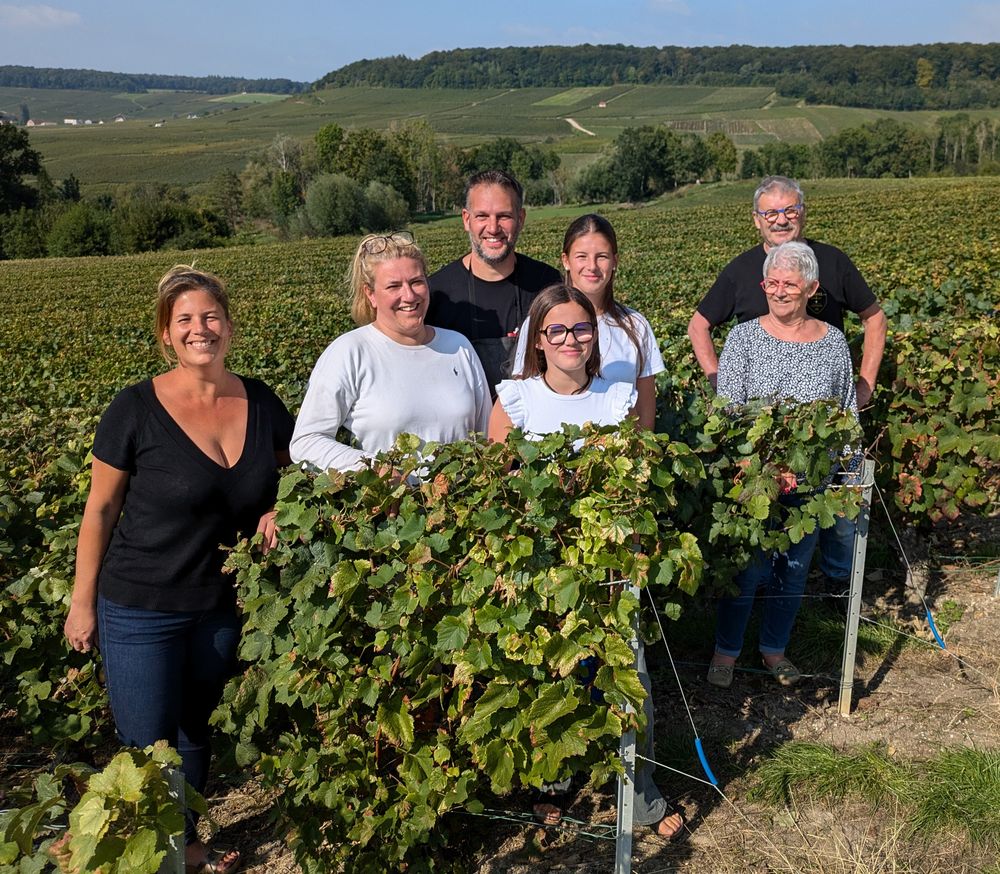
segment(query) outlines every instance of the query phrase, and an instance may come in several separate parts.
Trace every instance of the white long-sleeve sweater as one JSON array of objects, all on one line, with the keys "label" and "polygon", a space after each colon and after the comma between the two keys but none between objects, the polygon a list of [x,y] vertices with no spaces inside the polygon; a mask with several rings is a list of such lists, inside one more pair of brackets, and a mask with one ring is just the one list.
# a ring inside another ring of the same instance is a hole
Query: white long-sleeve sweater
[{"label": "white long-sleeve sweater", "polygon": [[[293,462],[306,462],[319,469],[359,470],[365,459],[392,447],[399,433],[413,433],[426,442],[453,442],[486,432],[490,411],[490,396],[481,364],[468,339],[456,332],[435,327],[433,339],[426,345],[406,346],[395,342],[370,324],[344,334],[333,341],[322,354],[313,369],[291,441],[290,452]],[[343,425],[353,436],[354,446],[337,441],[337,432]]]}]

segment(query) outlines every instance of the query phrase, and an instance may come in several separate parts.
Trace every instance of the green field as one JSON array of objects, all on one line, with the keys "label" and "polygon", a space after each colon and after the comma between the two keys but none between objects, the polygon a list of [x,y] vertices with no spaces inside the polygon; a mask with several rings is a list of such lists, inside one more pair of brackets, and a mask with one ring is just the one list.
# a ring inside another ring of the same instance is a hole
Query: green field
[{"label": "green field", "polygon": [[[5,690],[5,707],[0,716],[0,734],[12,748],[0,763],[0,791],[19,805],[11,788],[30,779],[34,767],[46,768],[59,759],[54,737],[95,742],[107,734],[107,714],[92,657],[66,651],[61,628],[73,574],[73,558],[82,505],[90,482],[86,467],[96,418],[121,387],[164,371],[151,328],[156,279],[175,262],[188,262],[218,273],[229,281],[236,333],[227,362],[234,371],[264,379],[294,412],[300,403],[308,375],[319,354],[333,338],[352,327],[343,277],[358,238],[338,238],[198,251],[164,251],[128,257],[46,259],[0,262],[0,370],[5,376],[0,417],[0,585],[0,679]],[[865,446],[877,463],[876,476],[882,504],[917,537],[930,540],[951,559],[995,556],[996,516],[1000,491],[1000,436],[996,414],[1000,401],[1000,327],[993,311],[1000,296],[1000,177],[953,179],[829,180],[807,184],[809,235],[838,244],[851,256],[882,302],[890,319],[889,338],[873,405],[864,412]],[[389,609],[374,611],[364,599],[357,620],[347,627],[336,614],[324,614],[341,594],[332,587],[349,578],[327,568],[303,575],[301,555],[315,556],[340,567],[340,553],[326,550],[349,548],[364,556],[350,565],[357,580],[363,568],[412,566],[429,579],[430,556],[401,547],[402,531],[414,518],[445,545],[451,542],[453,528],[444,536],[428,514],[411,512],[415,498],[406,495],[398,513],[383,513],[398,494],[385,476],[386,489],[377,500],[352,491],[341,493],[342,485],[330,479],[309,486],[312,518],[301,508],[287,511],[287,524],[282,520],[284,544],[298,552],[294,561],[281,559],[257,578],[252,568],[240,581],[269,580],[267,592],[258,596],[242,587],[248,634],[257,650],[244,649],[242,655],[250,665],[240,692],[227,698],[222,743],[232,747],[240,765],[232,779],[241,787],[226,796],[239,797],[247,780],[254,782],[265,772],[276,779],[279,830],[287,836],[299,833],[294,816],[303,815],[318,823],[343,800],[343,792],[317,782],[323,797],[315,808],[317,795],[297,794],[324,758],[312,755],[309,745],[330,737],[333,707],[322,707],[323,722],[316,719],[316,705],[298,707],[304,729],[284,718],[290,698],[270,690],[280,679],[291,690],[326,690],[357,675],[343,666],[364,664],[363,658],[345,658],[315,671],[315,654],[305,649],[306,637],[326,647],[329,628],[349,628],[384,667],[386,693],[411,706],[400,686],[409,679],[405,669],[397,675],[374,628],[380,617],[402,615]],[[697,493],[696,511],[686,519],[685,537],[702,539],[698,554],[706,560],[702,594],[710,594],[721,579],[715,570],[730,560],[727,551],[741,541],[705,534],[713,519],[744,519],[749,492],[733,487],[734,459],[748,456],[743,441],[768,453],[787,434],[792,415],[757,420],[750,432],[713,425],[706,410],[707,384],[696,364],[684,329],[696,302],[729,259],[756,240],[749,216],[753,182],[694,185],[668,198],[636,208],[617,208],[606,211],[617,230],[621,258],[616,279],[616,296],[645,313],[653,327],[667,367],[657,380],[660,435],[654,442],[678,439],[691,448],[678,446],[672,468],[662,464],[663,478],[642,481],[672,484],[658,501],[673,508],[683,494],[678,475],[695,456],[709,460],[695,464],[713,477],[715,483]],[[928,735],[926,714],[919,704],[933,680],[948,689],[963,682],[953,701],[967,733],[977,716],[987,744],[962,771],[982,784],[982,789],[954,791],[956,817],[946,825],[959,836],[944,848],[949,859],[957,859],[964,870],[985,870],[977,862],[994,848],[1000,828],[996,818],[995,735],[990,684],[961,677],[942,660],[939,665],[921,657],[913,689],[899,678],[904,667],[900,651],[885,649],[875,676],[880,678],[891,669],[897,689],[896,708],[903,697],[920,718],[910,723],[894,723],[892,742],[900,748],[953,743],[947,719],[934,719],[938,734]],[[505,465],[483,469],[496,485],[496,500],[477,489],[464,491],[472,465],[447,461],[449,448],[437,458],[455,478],[426,482],[418,493],[447,498],[448,508],[459,507],[473,536],[491,538],[512,556],[513,529],[501,538],[457,502],[471,499],[474,512],[507,513],[506,495],[517,495],[517,526],[528,516],[544,517],[547,537],[558,514],[599,512],[614,525],[605,529],[592,522],[594,542],[622,530],[633,496],[650,490],[644,487],[618,493],[614,502],[590,504],[590,489],[574,493],[580,472],[596,470],[573,460],[574,472],[567,482],[545,470],[559,506],[550,514],[533,496],[525,498],[520,488],[508,488],[513,476]],[[743,793],[756,765],[792,732],[820,732],[815,723],[827,678],[816,664],[817,693],[815,698],[753,692],[756,701],[777,701],[771,746],[760,746],[760,732],[744,732],[744,723],[737,723],[730,699],[714,701],[699,693],[692,698],[705,735],[723,767],[727,788],[743,804]],[[531,210],[518,249],[556,264],[564,229],[584,208]],[[456,218],[414,228],[432,270],[464,252],[469,243]],[[866,832],[877,832],[878,851],[893,870],[946,870],[897,864],[911,842],[898,840],[898,810],[882,816],[876,799],[862,814],[872,818],[859,826]],[[459,570],[476,559],[462,534],[435,572],[446,577],[448,594],[467,582]],[[722,841],[691,842],[693,870],[718,870],[719,847],[736,844],[745,857],[746,841],[734,842],[730,831]],[[597,452],[605,465],[597,481],[603,484],[649,463],[633,464],[639,453]],[[422,629],[425,608],[406,584],[390,585],[372,572],[389,599],[413,599],[405,620]],[[660,730],[664,722],[684,721],[669,699],[659,699],[658,741],[674,757],[683,747]],[[794,426],[797,434],[822,446],[831,426],[827,413],[819,411],[820,418]],[[354,528],[341,528],[334,539],[322,528],[323,541],[313,531],[322,517],[322,525],[379,526],[377,540],[354,539]],[[306,627],[302,648],[280,648],[273,642],[288,634],[284,625],[293,621]],[[963,639],[962,655],[971,664],[995,639],[970,635]],[[658,522],[643,532],[651,546],[626,557],[660,555],[664,529]],[[893,555],[892,564],[879,569],[879,578],[892,576],[891,601],[900,601],[904,576]],[[471,854],[480,837],[456,828],[449,852]],[[524,634],[508,636],[520,648],[518,665],[527,664],[522,641],[556,624],[532,623]],[[260,846],[266,838],[255,813],[241,849]],[[840,732],[836,747],[856,748],[858,734],[842,735],[843,721],[826,724],[827,736]],[[436,654],[428,660],[421,643],[418,661],[443,678],[453,676]],[[470,791],[486,795],[488,761],[471,773]],[[685,597],[683,619],[675,628],[696,628],[701,614]],[[287,609],[286,598],[315,590],[315,600],[306,608]],[[654,685],[666,687],[667,667],[660,654],[660,664],[653,663]],[[258,726],[274,732],[263,742],[246,743],[242,732],[255,732]],[[994,843],[980,848],[960,836],[962,827]],[[354,694],[350,701],[364,701],[375,714],[382,713],[381,701]],[[859,709],[853,725],[864,733],[871,708]],[[328,841],[355,853],[357,842],[336,835]],[[873,514],[872,534],[888,540],[880,508],[878,524]],[[253,870],[291,870],[269,857]],[[626,563],[618,560],[601,565],[600,581],[610,567],[617,577]],[[469,644],[479,647],[480,631],[493,642],[503,636],[478,628]],[[506,750],[511,742],[498,723],[496,744]],[[848,319],[848,337],[857,345],[858,320]],[[385,825],[383,846],[392,848],[397,833]],[[692,644],[691,657],[697,659],[711,636],[706,631],[703,643]],[[766,846],[756,848],[762,859],[775,847],[769,829]],[[794,864],[786,870],[819,871],[834,868]],[[317,507],[340,507],[334,500],[345,502],[349,510],[319,513]],[[700,810],[711,811],[715,796],[701,795]],[[236,706],[259,708],[263,716],[246,717]],[[803,794],[795,815],[812,806],[814,800]],[[883,768],[866,785],[884,788]],[[363,729],[355,733],[364,748],[380,749],[364,738]],[[488,580],[478,591],[503,596]],[[415,771],[421,788],[432,766]],[[983,610],[989,609],[984,589],[975,596]],[[469,767],[460,750],[448,760]],[[732,457],[718,455],[719,443],[727,443]],[[460,451],[479,452],[477,446],[459,443]],[[995,660],[979,662],[995,675]],[[278,756],[290,751],[294,752],[277,769]],[[526,489],[546,480],[532,475]],[[743,857],[726,871],[742,871]],[[422,635],[428,641],[443,634],[438,630]],[[930,795],[943,796],[944,792],[932,783]],[[792,768],[791,777],[802,778],[805,770]],[[837,860],[836,870],[855,870],[857,865],[843,866]],[[733,820],[728,810],[718,810],[730,825]],[[410,736],[435,737],[430,729]],[[578,627],[588,631],[596,625],[580,622]],[[920,784],[929,783],[923,770],[919,771]],[[531,870],[556,870],[540,863]],[[563,686],[559,700],[571,700]],[[464,601],[455,610],[473,610]],[[334,865],[309,870],[340,870]],[[878,689],[870,683],[866,699]],[[375,781],[365,777],[365,792]],[[701,717],[714,711],[712,722]],[[303,751],[291,749],[302,740]],[[285,668],[274,669],[279,657]],[[447,773],[460,774],[457,764]],[[976,541],[977,525],[984,534]],[[550,455],[539,464],[551,465]],[[530,736],[531,750],[539,743]],[[365,870],[391,870],[385,866]]]},{"label": "green field", "polygon": [[110,92],[106,91],[15,88],[0,87],[0,110],[19,119],[21,104],[29,105],[31,118],[37,121],[51,121],[61,124],[65,118],[91,119],[95,123],[102,119],[109,124],[118,113],[134,120],[155,121],[180,115],[220,112],[230,107],[219,107],[220,101],[239,106],[265,102],[261,99],[286,99],[281,95],[235,94],[220,98],[199,92],[158,90],[142,93]]},{"label": "green field", "polygon": [[[888,116],[929,130],[942,112],[907,113],[837,107],[804,106],[776,97],[769,88],[677,86],[616,86],[605,88],[546,88],[474,90],[445,89],[337,88],[291,97],[246,94],[215,97],[203,94],[160,92],[138,95],[0,88],[0,109],[17,116],[21,102],[29,105],[34,116],[61,122],[57,127],[32,129],[32,145],[43,154],[49,174],[57,180],[74,173],[89,194],[132,182],[159,182],[201,188],[222,170],[238,170],[278,134],[309,140],[320,126],[334,121],[347,128],[370,127],[381,129],[408,119],[426,119],[443,139],[467,147],[501,135],[553,145],[571,172],[589,161],[621,131],[636,125],[665,124],[675,130],[706,134],[721,129],[741,148],[773,142],[814,143],[840,130]],[[118,112],[125,112],[128,122],[83,128],[62,126],[65,116],[110,120]],[[573,129],[565,119],[572,118],[597,136],[590,137]],[[1000,118],[1000,110],[970,111],[970,116]]]}]

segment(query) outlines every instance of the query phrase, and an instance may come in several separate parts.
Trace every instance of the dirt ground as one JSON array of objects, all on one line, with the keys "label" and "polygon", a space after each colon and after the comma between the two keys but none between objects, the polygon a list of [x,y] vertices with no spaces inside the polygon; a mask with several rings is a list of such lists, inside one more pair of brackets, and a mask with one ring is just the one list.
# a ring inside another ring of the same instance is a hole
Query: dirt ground
[{"label": "dirt ground", "polygon": [[[711,610],[690,617],[692,625],[706,629],[704,643],[667,632],[683,689],[709,761],[719,780],[719,790],[707,784],[693,749],[693,734],[664,645],[658,642],[647,648],[656,705],[657,760],[683,773],[660,770],[656,778],[665,795],[684,812],[687,823],[683,840],[667,844],[646,827],[634,830],[632,870],[643,874],[793,872],[870,874],[1000,872],[996,859],[958,834],[919,840],[906,835],[902,812],[852,803],[832,803],[801,798],[785,809],[748,801],[749,771],[788,739],[823,742],[845,750],[878,742],[900,760],[928,757],[945,747],[998,748],[1000,741],[1000,598],[994,595],[1000,564],[995,521],[961,534],[939,535],[922,545],[923,554],[908,580],[891,548],[873,541],[867,566],[862,616],[891,617],[918,640],[897,635],[887,653],[858,657],[850,716],[839,715],[840,643],[835,643],[822,669],[793,689],[786,691],[761,671],[739,670],[731,690],[718,690],[705,684],[704,673],[711,646]],[[504,798],[504,819],[469,817],[461,825],[470,871],[510,874],[534,872],[606,873],[614,869],[614,838],[584,836],[615,830],[614,787],[595,792],[582,787],[573,796],[565,816],[581,824],[568,829],[543,829],[530,823],[530,798]],[[248,784],[212,800],[212,814],[222,826],[215,842],[240,847],[248,858],[247,871],[271,874],[299,871],[287,850],[272,834],[267,817],[268,799]],[[915,587],[923,590],[946,640],[947,653],[934,646]],[[802,610],[836,611],[838,606],[811,587]]]}]

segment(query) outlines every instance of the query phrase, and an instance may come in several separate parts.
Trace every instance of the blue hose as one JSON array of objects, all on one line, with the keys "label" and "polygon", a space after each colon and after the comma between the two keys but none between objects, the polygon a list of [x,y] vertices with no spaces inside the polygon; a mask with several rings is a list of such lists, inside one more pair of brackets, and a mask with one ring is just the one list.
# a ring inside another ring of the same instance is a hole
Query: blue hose
[{"label": "blue hose", "polygon": [[931,631],[940,648],[944,650],[947,648],[937,629],[932,615],[930,610],[926,608],[926,615],[929,625]]},{"label": "blue hose", "polygon": [[711,769],[703,749],[700,737],[695,737],[695,747],[703,770],[712,786],[718,787],[718,782]]}]

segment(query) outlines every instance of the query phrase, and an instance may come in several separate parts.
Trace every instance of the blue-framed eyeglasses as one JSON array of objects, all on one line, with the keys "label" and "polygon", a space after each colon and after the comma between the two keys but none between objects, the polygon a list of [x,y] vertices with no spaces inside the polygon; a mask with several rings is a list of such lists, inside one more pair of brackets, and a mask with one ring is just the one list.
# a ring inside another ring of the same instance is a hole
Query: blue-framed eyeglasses
[{"label": "blue-framed eyeglasses", "polygon": [[769,223],[775,223],[780,215],[789,221],[793,221],[799,218],[804,208],[804,203],[799,203],[780,209],[754,210],[755,214],[765,219]]}]

